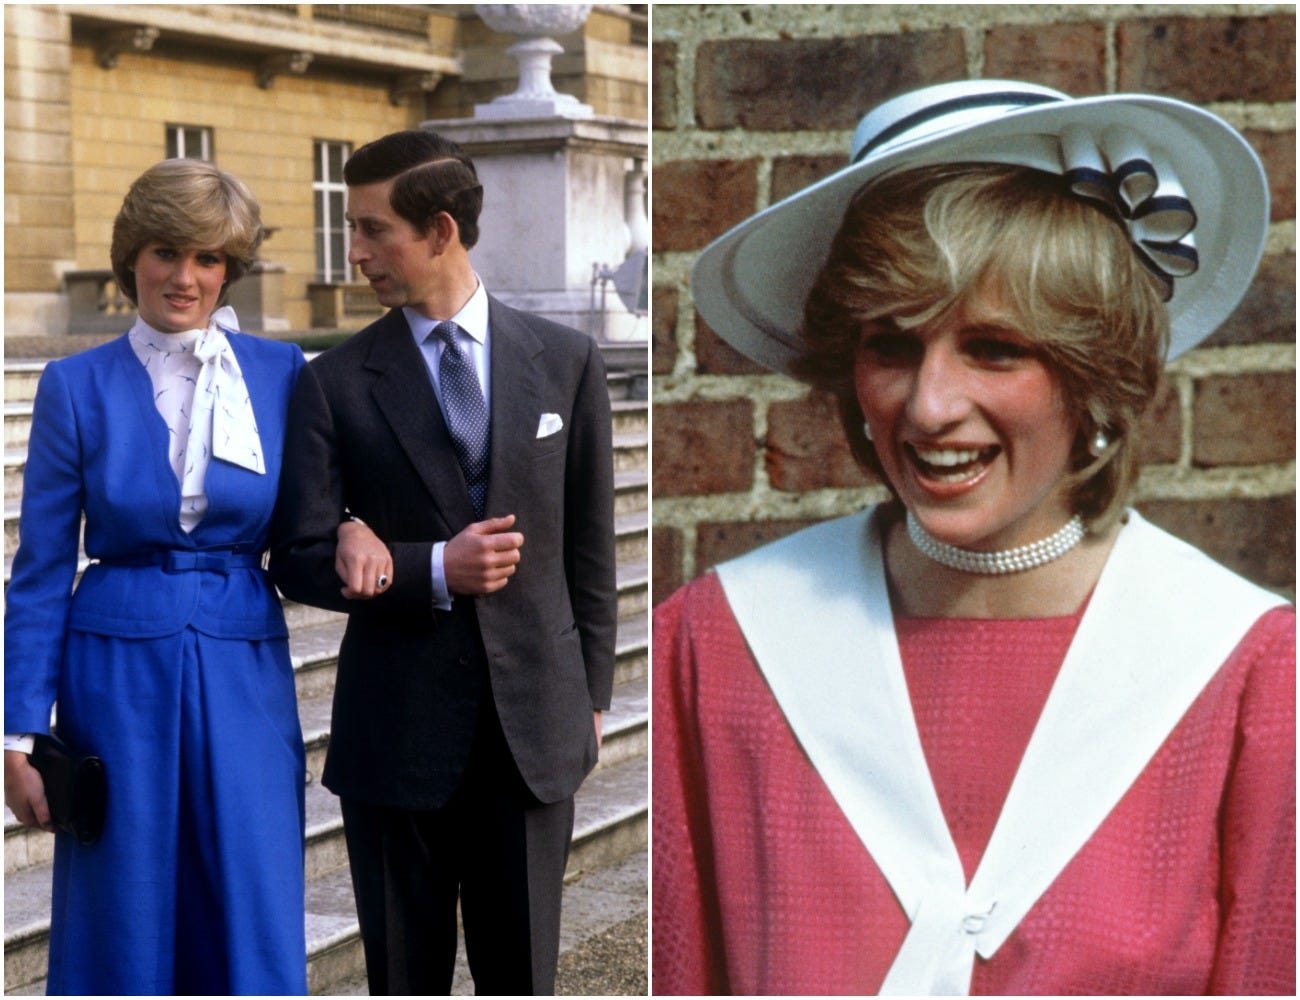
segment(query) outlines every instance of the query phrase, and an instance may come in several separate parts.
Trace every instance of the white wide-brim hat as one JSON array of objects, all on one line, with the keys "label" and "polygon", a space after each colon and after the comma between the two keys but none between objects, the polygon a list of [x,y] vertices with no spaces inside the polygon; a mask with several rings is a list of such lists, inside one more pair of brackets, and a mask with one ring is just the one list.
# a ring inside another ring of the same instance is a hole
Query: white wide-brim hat
[{"label": "white wide-brim hat", "polygon": [[695,306],[706,323],[741,353],[784,374],[805,350],[801,327],[804,303],[854,194],[869,180],[896,170],[943,163],[995,163],[1025,166],[1065,176],[1077,195],[1104,202],[1128,230],[1137,255],[1170,289],[1171,359],[1205,338],[1232,312],[1246,291],[1260,259],[1268,226],[1268,192],[1261,162],[1240,134],[1216,116],[1183,101],[1147,95],[1113,95],[1076,99],[1047,87],[1011,81],[975,80],[930,86],[889,100],[864,117],[854,134],[850,165],[743,222],[710,244],[696,261],[691,280]]}]

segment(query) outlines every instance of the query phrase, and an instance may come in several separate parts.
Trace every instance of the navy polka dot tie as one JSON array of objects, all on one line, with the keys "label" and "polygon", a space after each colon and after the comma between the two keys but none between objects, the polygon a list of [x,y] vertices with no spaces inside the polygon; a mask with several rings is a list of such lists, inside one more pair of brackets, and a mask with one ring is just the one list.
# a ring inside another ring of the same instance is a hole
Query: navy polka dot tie
[{"label": "navy polka dot tie", "polygon": [[457,338],[460,328],[452,321],[437,324],[431,335],[440,338],[444,344],[439,363],[439,378],[444,415],[450,430],[454,448],[463,472],[476,515],[480,520],[484,516],[488,483],[489,457],[489,417],[475,368],[458,343]]}]

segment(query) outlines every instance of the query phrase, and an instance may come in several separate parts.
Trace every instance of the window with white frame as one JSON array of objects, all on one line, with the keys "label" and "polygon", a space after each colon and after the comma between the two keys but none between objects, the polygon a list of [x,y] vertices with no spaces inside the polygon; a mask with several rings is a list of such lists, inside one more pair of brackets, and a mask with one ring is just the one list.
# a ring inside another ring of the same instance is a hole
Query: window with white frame
[{"label": "window with white frame", "polygon": [[346,200],[346,186],[343,179],[343,165],[351,151],[350,143],[322,140],[316,140],[314,144],[314,177],[315,231],[317,274],[317,281],[337,283],[346,282],[350,277],[350,268],[347,260],[350,244],[349,233],[344,216]]},{"label": "window with white frame", "polygon": [[212,127],[177,124],[166,124],[166,158],[191,158],[212,161]]}]

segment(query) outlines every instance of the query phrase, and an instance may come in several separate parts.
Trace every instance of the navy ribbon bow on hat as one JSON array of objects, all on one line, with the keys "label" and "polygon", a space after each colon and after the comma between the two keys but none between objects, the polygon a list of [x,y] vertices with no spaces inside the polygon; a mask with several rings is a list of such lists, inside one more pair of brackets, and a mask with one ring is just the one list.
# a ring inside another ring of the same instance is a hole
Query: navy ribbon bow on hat
[{"label": "navy ribbon bow on hat", "polygon": [[1192,232],[1197,222],[1196,212],[1162,150],[1148,148],[1137,132],[1122,126],[1110,126],[1098,136],[1086,127],[1074,125],[1063,128],[1060,138],[1065,177],[1076,195],[1102,204],[1126,229],[1140,260],[1164,284],[1166,302],[1173,295],[1174,279],[1189,276],[1198,269],[1199,260]]}]

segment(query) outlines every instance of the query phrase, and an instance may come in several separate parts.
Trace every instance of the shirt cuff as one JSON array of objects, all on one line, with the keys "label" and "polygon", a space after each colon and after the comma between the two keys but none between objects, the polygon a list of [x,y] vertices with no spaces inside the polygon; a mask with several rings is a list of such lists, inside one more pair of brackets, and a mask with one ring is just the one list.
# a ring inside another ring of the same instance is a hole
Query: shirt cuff
[{"label": "shirt cuff", "polygon": [[12,750],[28,754],[32,753],[34,749],[34,736],[30,734],[4,734],[4,749],[8,751]]},{"label": "shirt cuff", "polygon": [[432,547],[431,556],[431,571],[433,598],[433,605],[435,609],[445,611],[452,611],[452,597],[446,582],[443,557],[446,542],[435,542]]}]

